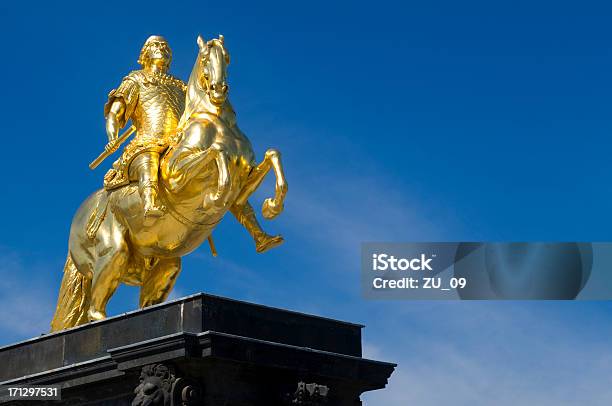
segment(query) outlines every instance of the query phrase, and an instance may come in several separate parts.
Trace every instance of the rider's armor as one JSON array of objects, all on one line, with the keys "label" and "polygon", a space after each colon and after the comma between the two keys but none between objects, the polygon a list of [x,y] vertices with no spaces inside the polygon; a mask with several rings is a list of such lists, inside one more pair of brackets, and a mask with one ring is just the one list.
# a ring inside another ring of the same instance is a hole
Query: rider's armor
[{"label": "rider's armor", "polygon": [[[138,180],[133,173],[130,177],[130,166],[135,158],[150,152],[154,156],[138,158],[148,160],[158,160],[159,156],[168,146],[176,130],[180,118],[184,109],[186,86],[184,82],[168,74],[138,70],[127,75],[117,89],[110,92],[105,109],[105,117],[115,99],[122,99],[125,106],[125,112],[122,117],[121,128],[130,118],[136,129],[136,136],[126,147],[121,157],[113,164],[113,168],[105,175],[104,185],[107,190],[113,189],[127,184],[132,180]],[[157,185],[141,185],[141,187],[157,187]]]}]

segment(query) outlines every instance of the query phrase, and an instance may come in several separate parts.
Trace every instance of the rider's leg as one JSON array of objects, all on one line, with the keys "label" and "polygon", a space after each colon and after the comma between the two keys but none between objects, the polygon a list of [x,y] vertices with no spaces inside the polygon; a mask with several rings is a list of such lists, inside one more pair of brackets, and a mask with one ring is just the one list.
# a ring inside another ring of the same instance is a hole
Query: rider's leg
[{"label": "rider's leg", "polygon": [[242,205],[233,205],[230,209],[231,212],[236,218],[247,230],[253,238],[255,242],[257,252],[261,253],[278,246],[283,243],[283,239],[281,235],[271,236],[264,232],[256,218],[253,208],[248,201]]},{"label": "rider's leg", "polygon": [[159,159],[159,153],[155,152],[145,152],[138,155],[131,163],[131,168],[136,171],[139,182],[139,192],[144,204],[144,212],[146,217],[158,217],[162,215],[164,211],[164,207],[158,203],[158,181]]}]

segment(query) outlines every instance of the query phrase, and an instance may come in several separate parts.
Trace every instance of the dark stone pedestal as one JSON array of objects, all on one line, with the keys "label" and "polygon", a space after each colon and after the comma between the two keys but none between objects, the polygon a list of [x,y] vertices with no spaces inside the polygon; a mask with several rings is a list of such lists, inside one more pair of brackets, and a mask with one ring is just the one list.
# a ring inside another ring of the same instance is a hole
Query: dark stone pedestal
[{"label": "dark stone pedestal", "polygon": [[198,294],[177,300],[79,327],[0,348],[0,385],[61,385],[62,401],[48,404],[87,405],[198,405],[217,406],[331,405],[346,406],[360,405],[360,393],[383,388],[396,365],[361,358],[361,330],[363,326],[204,294]]}]

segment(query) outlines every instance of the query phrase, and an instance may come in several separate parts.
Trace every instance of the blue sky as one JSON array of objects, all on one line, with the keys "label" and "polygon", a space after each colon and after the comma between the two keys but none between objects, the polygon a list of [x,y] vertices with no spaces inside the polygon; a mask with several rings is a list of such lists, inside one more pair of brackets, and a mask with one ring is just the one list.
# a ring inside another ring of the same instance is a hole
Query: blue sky
[{"label": "blue sky", "polygon": [[[214,260],[205,246],[186,258],[174,298],[201,291],[363,323],[366,356],[400,363],[387,389],[365,396],[367,405],[605,405],[612,399],[612,374],[610,346],[612,306],[607,302],[371,302],[360,298],[359,253],[361,241],[561,240],[609,241],[612,219],[609,208],[612,200],[612,142],[612,83],[611,6],[587,2],[506,2],[349,3],[309,1],[259,4],[231,2],[101,4],[73,7],[54,5],[15,9],[0,5],[0,34],[3,39],[1,118],[4,130],[3,181],[0,212],[4,214],[0,239],[0,345],[45,333],[52,314],[66,251],[70,220],[81,201],[100,185],[106,165],[93,173],[86,166],[104,148],[105,136],[102,109],[107,93],[133,68],[143,41],[151,34],[165,35],[174,50],[173,73],[186,80],[197,53],[196,36],[224,34],[232,59],[230,70],[231,97],[242,129],[250,137],[259,158],[272,146],[282,151],[290,188],[284,215],[263,227],[286,237],[286,244],[273,252],[258,256],[247,233],[228,216],[214,234],[220,256]],[[122,287],[108,308],[112,315],[137,307],[137,289]],[[274,187],[268,181],[252,202],[257,208]]]}]

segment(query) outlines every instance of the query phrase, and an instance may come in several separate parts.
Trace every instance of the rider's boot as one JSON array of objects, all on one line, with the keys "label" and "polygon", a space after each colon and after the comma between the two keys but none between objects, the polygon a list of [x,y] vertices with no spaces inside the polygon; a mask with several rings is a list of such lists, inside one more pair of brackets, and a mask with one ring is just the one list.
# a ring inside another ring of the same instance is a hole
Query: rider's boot
[{"label": "rider's boot", "polygon": [[132,163],[133,167],[137,170],[139,182],[139,191],[143,202],[145,219],[150,219],[159,217],[163,215],[165,211],[165,207],[158,202],[158,182],[159,154],[152,152],[145,152],[136,157]]},{"label": "rider's boot", "polygon": [[158,194],[157,183],[149,182],[150,183],[142,188],[142,197],[144,201],[144,214],[145,218],[154,218],[159,217],[163,215],[165,211],[165,207],[158,202]]},{"label": "rider's boot", "polygon": [[262,253],[278,246],[282,244],[285,241],[281,235],[272,236],[264,232],[257,220],[252,206],[247,202],[241,206],[233,206],[230,210],[237,219],[247,230],[254,239],[256,246],[256,250],[258,253]]}]

